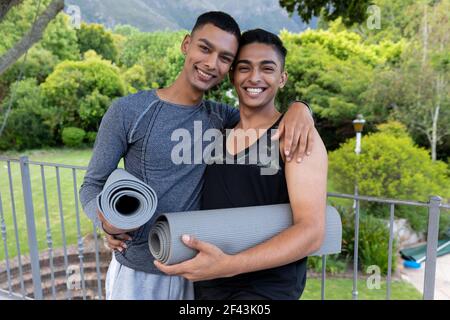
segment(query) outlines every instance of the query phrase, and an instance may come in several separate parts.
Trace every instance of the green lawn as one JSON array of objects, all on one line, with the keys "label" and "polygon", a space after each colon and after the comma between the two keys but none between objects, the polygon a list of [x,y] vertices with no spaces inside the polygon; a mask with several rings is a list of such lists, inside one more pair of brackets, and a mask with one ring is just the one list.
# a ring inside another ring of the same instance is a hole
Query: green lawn
[{"label": "green lawn", "polygon": [[[351,300],[352,298],[353,279],[335,278],[328,278],[325,283],[325,300]],[[391,300],[422,300],[422,294],[410,284],[403,281],[393,281],[391,284]],[[358,280],[358,300],[386,300],[386,282],[382,280],[380,289],[369,289],[364,279]],[[321,279],[313,278],[308,278],[306,282],[306,287],[300,300],[317,300],[321,299]]]},{"label": "green lawn", "polygon": [[[76,244],[78,239],[75,200],[75,194],[79,189],[86,171],[76,170],[76,187],[74,191],[74,185],[72,169],[60,168],[60,175],[62,209],[66,238],[68,244]],[[49,217],[53,247],[61,247],[63,243],[59,203],[57,189],[56,168],[44,166],[45,174]],[[30,165],[30,170],[37,236],[40,250],[47,248],[45,209],[40,165]],[[28,151],[23,153],[29,156],[30,160],[84,166],[88,164],[91,154],[91,149],[76,150],[70,149],[49,149],[47,150]],[[5,161],[0,161],[0,190],[2,201],[4,218],[6,226],[9,258],[17,255],[17,249],[12,210],[11,197],[9,187],[7,165]],[[26,222],[25,218],[20,168],[18,163],[11,163],[15,208],[21,254],[28,253],[28,248]],[[92,225],[83,212],[80,202],[78,204],[82,235],[93,231]],[[20,154],[16,153],[3,153],[2,156],[19,158]],[[2,243],[0,251],[0,260],[5,259],[5,251]]]}]

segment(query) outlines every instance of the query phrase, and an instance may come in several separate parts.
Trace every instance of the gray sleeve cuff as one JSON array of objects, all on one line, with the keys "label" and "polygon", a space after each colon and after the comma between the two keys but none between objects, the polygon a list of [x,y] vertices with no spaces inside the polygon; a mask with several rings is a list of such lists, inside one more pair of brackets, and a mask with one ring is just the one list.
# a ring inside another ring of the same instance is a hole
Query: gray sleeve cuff
[{"label": "gray sleeve cuff", "polygon": [[92,222],[93,220],[94,225],[98,228],[102,229],[101,223],[98,217],[97,212],[97,199],[95,196],[93,199],[88,202],[84,208],[84,210],[87,215]]}]

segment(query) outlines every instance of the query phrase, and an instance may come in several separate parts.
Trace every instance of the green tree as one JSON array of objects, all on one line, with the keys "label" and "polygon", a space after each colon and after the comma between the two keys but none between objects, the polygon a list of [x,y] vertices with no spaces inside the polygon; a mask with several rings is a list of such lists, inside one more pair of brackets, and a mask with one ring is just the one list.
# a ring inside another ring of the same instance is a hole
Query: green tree
[{"label": "green tree", "polygon": [[135,93],[140,90],[142,90],[149,89],[147,85],[148,83],[146,79],[145,70],[141,65],[135,65],[123,73],[123,78],[127,86],[127,91],[130,93]]},{"label": "green tree", "polygon": [[105,59],[116,63],[117,57],[117,50],[115,46],[113,37],[111,32],[107,31],[102,25],[98,24],[90,24],[82,23],[80,29],[77,30],[78,43],[81,53],[83,53],[89,50],[94,50],[99,54]]},{"label": "green tree", "polygon": [[[41,90],[37,84],[35,79],[26,79],[12,85],[11,92],[4,101],[0,109],[5,109],[10,102],[11,96],[14,92],[15,97],[13,102],[11,111],[0,141],[0,150],[14,149],[19,150],[34,148],[39,148],[43,146],[52,144],[52,135],[49,127],[43,115],[43,103]],[[4,113],[1,111],[0,123],[3,122]]]},{"label": "green tree", "polygon": [[[10,6],[2,7],[2,18],[0,22],[7,21],[6,25],[1,27],[0,34],[8,34],[8,31],[16,29],[20,31],[13,31],[11,35],[5,37],[7,45],[0,45],[0,75],[2,74],[24,54],[31,47],[42,38],[42,35],[47,26],[64,7],[64,0],[51,0],[53,1],[43,0],[41,6],[34,6],[36,1],[27,1],[20,5],[16,5],[23,1],[15,1],[16,6]],[[22,9],[25,13],[22,14]],[[11,13],[6,15],[6,12]]]},{"label": "green tree", "polygon": [[341,17],[344,23],[349,26],[355,23],[361,23],[367,19],[367,9],[372,2],[368,0],[353,1],[339,0],[321,0],[317,1],[307,0],[279,0],[280,5],[290,13],[297,12],[304,21],[309,22],[312,17],[322,15],[327,21],[331,21]]},{"label": "green tree", "polygon": [[373,108],[367,101],[366,97],[367,91],[374,79],[374,70],[386,67],[401,54],[403,43],[384,42],[379,44],[365,44],[358,34],[345,30],[340,21],[332,22],[328,30],[309,30],[299,34],[292,34],[286,31],[281,32],[281,37],[288,51],[286,62],[286,69],[289,75],[288,82],[278,95],[277,100],[279,106],[287,106],[290,101],[297,99],[308,101],[312,107],[321,133],[328,148],[335,149],[339,143],[353,135],[351,121],[357,113],[362,113],[370,123],[380,122],[389,116],[388,108],[380,109]]},{"label": "green tree", "polygon": [[[378,127],[381,131],[364,136],[362,140],[362,152],[359,156],[354,153],[355,139],[350,139],[338,149],[329,154],[329,166],[330,178],[336,190],[345,193],[353,193],[355,181],[357,181],[360,194],[371,196],[420,201],[428,201],[429,195],[438,195],[447,200],[450,196],[450,187],[449,168],[444,162],[438,161],[432,162],[427,151],[416,146],[404,127],[398,123]],[[406,207],[398,207],[397,216],[407,218],[416,231],[425,231],[427,223],[427,218],[426,210],[420,208]],[[389,211],[386,206],[368,205],[362,201],[362,206],[371,214],[386,217]],[[449,215],[444,213],[441,217],[441,231],[445,231],[450,225]]]},{"label": "green tree", "polygon": [[85,53],[85,60],[81,61],[65,61],[56,66],[54,71],[41,86],[43,91],[47,107],[47,114],[51,123],[51,127],[55,130],[56,136],[60,138],[60,130],[64,127],[78,127],[88,131],[97,131],[99,122],[111,100],[112,99],[125,95],[125,87],[118,68],[112,65],[109,61],[103,60],[93,51],[89,51]]},{"label": "green tree", "polygon": [[128,37],[132,35],[136,34],[140,32],[139,29],[130,25],[124,24],[119,24],[117,25],[116,25],[113,31],[116,34],[122,35],[123,36]]},{"label": "green tree", "polygon": [[128,67],[128,68],[139,62],[140,59],[144,57],[149,57],[157,61],[166,56],[167,49],[171,48],[175,43],[179,47],[184,35],[188,32],[184,31],[172,32],[164,32],[160,32],[144,33],[145,32],[134,33],[128,37],[123,50],[119,58],[120,63]]},{"label": "green tree", "polygon": [[404,51],[400,63],[397,67],[379,71],[375,76],[376,80],[369,90],[373,105],[378,107],[389,106],[395,118],[405,123],[416,141],[425,140],[431,151],[432,160],[438,159],[437,149],[440,144],[445,144],[445,139],[449,140],[450,130],[450,98],[449,94],[450,54],[450,42],[448,36],[450,25],[449,21],[450,1],[445,0],[431,6],[425,3],[420,7],[423,14],[421,26]]},{"label": "green tree", "polygon": [[43,36],[41,43],[44,48],[50,51],[55,55],[61,60],[80,60],[80,54],[78,45],[77,40],[76,30],[70,25],[70,20],[69,16],[61,12],[49,25]]},{"label": "green tree", "polygon": [[39,43],[29,51],[26,61],[20,60],[16,63],[2,75],[3,80],[9,85],[13,83],[18,79],[21,68],[23,68],[23,77],[28,78],[34,78],[37,80],[38,84],[44,81],[47,76],[52,72],[54,68],[59,62],[58,57],[48,50],[43,48]]}]

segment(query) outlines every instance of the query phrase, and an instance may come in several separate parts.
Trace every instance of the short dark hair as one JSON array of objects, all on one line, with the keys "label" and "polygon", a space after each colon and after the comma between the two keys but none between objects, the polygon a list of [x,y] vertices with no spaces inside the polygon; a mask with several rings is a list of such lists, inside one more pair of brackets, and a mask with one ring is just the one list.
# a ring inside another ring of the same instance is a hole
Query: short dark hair
[{"label": "short dark hair", "polygon": [[233,17],[228,14],[224,12],[218,11],[210,11],[200,15],[197,20],[191,32],[191,33],[207,24],[211,24],[223,30],[232,34],[236,37],[238,41],[240,41],[241,33],[239,26]]},{"label": "short dark hair", "polygon": [[280,38],[276,35],[268,31],[261,29],[252,29],[254,30],[249,30],[243,33],[240,40],[239,45],[239,51],[246,45],[254,43],[260,43],[269,45],[273,47],[278,54],[282,63],[282,67],[284,68],[286,55],[287,55],[287,50],[284,46]]}]

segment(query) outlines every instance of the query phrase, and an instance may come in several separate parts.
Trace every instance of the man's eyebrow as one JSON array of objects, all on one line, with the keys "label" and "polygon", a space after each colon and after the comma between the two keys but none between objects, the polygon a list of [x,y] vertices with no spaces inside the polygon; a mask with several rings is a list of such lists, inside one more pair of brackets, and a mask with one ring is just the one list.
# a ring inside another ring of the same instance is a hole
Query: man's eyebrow
[{"label": "man's eyebrow", "polygon": [[[204,38],[201,38],[198,40],[204,43],[209,47],[213,49],[215,49],[215,47],[211,42]],[[233,59],[234,59],[235,55],[231,52],[229,51],[225,51],[220,52],[224,55],[228,56]]]},{"label": "man's eyebrow", "polygon": [[[268,64],[275,64],[273,65],[277,66],[276,62],[272,60],[264,60],[259,63],[259,64],[263,65]],[[243,64],[247,64],[251,65],[252,64],[251,61],[245,59],[241,59],[236,62],[236,65],[241,63]]]},{"label": "man's eyebrow", "polygon": [[236,65],[239,64],[247,64],[251,65],[251,62],[249,60],[241,59],[242,60],[238,60],[236,63]]},{"label": "man's eyebrow", "polygon": [[273,65],[277,66],[277,63],[275,61],[271,60],[264,60],[259,63],[263,65],[266,64],[275,64]]}]

